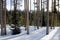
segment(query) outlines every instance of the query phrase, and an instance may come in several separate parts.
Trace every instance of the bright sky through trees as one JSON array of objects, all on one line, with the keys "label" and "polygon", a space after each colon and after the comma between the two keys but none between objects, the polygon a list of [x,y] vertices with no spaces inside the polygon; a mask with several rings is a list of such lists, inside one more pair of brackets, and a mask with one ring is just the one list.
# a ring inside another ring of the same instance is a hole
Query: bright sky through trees
[{"label": "bright sky through trees", "polygon": [[[21,1],[21,4],[22,6],[21,7],[19,6],[18,9],[24,10],[24,0]],[[7,0],[7,9],[10,10],[10,0]],[[34,10],[34,5],[33,2],[34,2],[34,0],[31,0],[31,10]],[[52,4],[52,0],[49,0],[49,10],[51,11],[51,4]],[[29,2],[29,10],[30,10],[30,2]],[[13,4],[11,9],[13,10],[14,8],[13,8]],[[30,1],[30,0],[29,0]],[[20,7],[20,8],[19,8]],[[57,8],[58,8],[58,7]]]}]

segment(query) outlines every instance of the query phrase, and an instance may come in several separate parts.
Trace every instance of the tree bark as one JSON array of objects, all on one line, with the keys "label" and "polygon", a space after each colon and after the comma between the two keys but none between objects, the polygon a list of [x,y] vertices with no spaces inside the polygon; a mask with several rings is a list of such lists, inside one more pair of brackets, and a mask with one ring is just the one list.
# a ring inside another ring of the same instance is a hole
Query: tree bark
[{"label": "tree bark", "polygon": [[29,34],[29,0],[24,0],[24,5],[26,16],[26,26],[27,34]]},{"label": "tree bark", "polygon": [[40,0],[37,0],[37,20],[36,18],[37,22],[37,29],[39,29],[40,19]]},{"label": "tree bark", "polygon": [[6,35],[6,0],[0,0],[1,2],[0,1],[1,5],[1,35]]},{"label": "tree bark", "polygon": [[47,0],[47,23],[46,34],[47,36],[49,33],[49,0]]}]

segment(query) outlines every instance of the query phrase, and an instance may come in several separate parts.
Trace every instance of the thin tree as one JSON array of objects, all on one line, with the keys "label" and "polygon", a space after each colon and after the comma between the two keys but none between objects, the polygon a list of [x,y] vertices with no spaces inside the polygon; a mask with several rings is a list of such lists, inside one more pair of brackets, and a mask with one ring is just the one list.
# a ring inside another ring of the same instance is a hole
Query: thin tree
[{"label": "thin tree", "polygon": [[[59,12],[59,0],[58,1],[58,10],[57,15]],[[57,22],[58,24],[58,21]]]},{"label": "thin tree", "polygon": [[24,22],[25,26],[24,24],[25,30],[27,30],[26,27],[26,16],[27,18],[26,13],[26,0],[24,0],[24,13],[25,11],[24,16]]},{"label": "thin tree", "polygon": [[12,16],[12,0],[10,0],[10,23],[11,21],[10,25],[11,25],[12,21],[11,22]]},{"label": "thin tree", "polygon": [[31,13],[31,0],[30,1],[30,26],[32,24]]},{"label": "thin tree", "polygon": [[37,29],[39,29],[40,19],[40,0],[37,0],[37,22],[38,20],[37,25]]},{"label": "thin tree", "polygon": [[53,0],[52,1],[52,27],[54,27],[54,4]]},{"label": "thin tree", "polygon": [[43,21],[42,16],[42,0],[41,1],[41,28],[42,26],[42,19]]},{"label": "thin tree", "polygon": [[57,15],[55,14],[57,13],[56,6],[56,0],[54,0],[54,25],[55,27],[55,22],[56,20],[55,19]]},{"label": "thin tree", "polygon": [[47,36],[49,33],[49,0],[47,0],[47,23],[46,34]]},{"label": "thin tree", "polygon": [[[57,6],[58,6],[57,16],[57,18],[59,14],[59,0],[57,0],[58,2]],[[58,18],[57,19],[56,17],[57,22],[56,20],[57,24],[58,27]]]},{"label": "thin tree", "polygon": [[34,17],[33,21],[34,19],[34,26],[36,31],[36,12],[35,7],[36,3],[35,0],[34,0],[33,5],[34,3],[34,12],[33,17],[34,15],[33,19]]},{"label": "thin tree", "polygon": [[6,0],[0,0],[2,10],[1,8],[1,35],[6,35]]},{"label": "thin tree", "polygon": [[24,5],[26,16],[26,26],[27,34],[29,34],[29,0],[24,0],[25,7]]},{"label": "thin tree", "polygon": [[53,28],[55,26],[55,22],[56,20],[55,19],[57,16],[56,4],[56,0],[54,0],[53,11],[52,10],[53,14]]},{"label": "thin tree", "polygon": [[[52,11],[51,18],[51,30],[53,26],[53,15],[54,15]],[[53,12],[53,0],[52,0],[52,4],[51,7],[52,5],[51,9]]]}]

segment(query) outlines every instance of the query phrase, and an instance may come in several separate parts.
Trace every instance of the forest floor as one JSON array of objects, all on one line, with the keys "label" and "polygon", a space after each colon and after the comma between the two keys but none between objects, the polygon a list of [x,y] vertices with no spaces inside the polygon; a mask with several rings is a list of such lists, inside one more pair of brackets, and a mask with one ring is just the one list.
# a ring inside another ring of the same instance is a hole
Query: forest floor
[{"label": "forest floor", "polygon": [[[38,29],[35,27],[34,26],[31,26],[29,27],[29,35],[26,34],[28,32],[25,30],[25,27],[20,27],[21,30],[21,33],[16,35],[11,35],[12,31],[10,30],[10,26],[9,25],[7,25],[7,35],[4,36],[1,36],[1,29],[0,29],[0,40],[40,40],[43,39],[46,36],[46,27],[43,27],[42,28],[41,27]],[[55,40],[56,39],[56,40],[59,40],[60,38],[59,37],[60,36],[60,33],[57,33],[60,32],[60,31],[57,31],[56,35],[51,40]],[[55,29],[52,29],[49,27],[49,34],[48,35],[52,34],[53,33],[56,31],[56,29],[59,30],[59,27],[58,28],[56,26]],[[54,32],[52,32],[53,30]],[[46,38],[45,39],[47,40]],[[55,30],[55,31],[54,30]],[[52,33],[51,32],[52,32]],[[51,36],[50,36],[51,37]],[[48,38],[48,37],[47,37]]]}]

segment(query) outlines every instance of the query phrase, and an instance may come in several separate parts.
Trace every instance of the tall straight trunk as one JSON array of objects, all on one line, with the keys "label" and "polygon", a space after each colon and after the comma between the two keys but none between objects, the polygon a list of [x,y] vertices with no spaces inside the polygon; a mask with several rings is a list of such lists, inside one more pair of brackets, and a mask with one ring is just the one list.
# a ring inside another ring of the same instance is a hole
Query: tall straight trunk
[{"label": "tall straight trunk", "polygon": [[[2,1],[0,0],[0,21],[2,25]],[[1,26],[1,33],[3,36],[3,32],[2,31],[3,31],[3,27]]]},{"label": "tall straight trunk", "polygon": [[42,12],[42,0],[41,1],[41,28],[42,26],[42,17],[43,19]]},{"label": "tall straight trunk", "polygon": [[[10,0],[10,16],[13,16],[12,15],[12,9],[11,11],[12,7],[12,0]],[[11,23],[10,24],[11,26],[12,20],[11,22],[12,18],[13,17],[9,17],[11,18],[9,19]]]},{"label": "tall straight trunk", "polygon": [[27,0],[27,11],[26,9],[27,13],[27,21],[26,25],[27,29],[27,34],[29,34],[29,0]]},{"label": "tall straight trunk", "polygon": [[2,7],[1,14],[1,35],[6,35],[6,0],[1,0],[1,9]]},{"label": "tall straight trunk", "polygon": [[17,26],[16,23],[17,25],[17,12],[16,14],[17,10],[16,11],[17,7],[17,0],[14,0],[14,25]]},{"label": "tall straight trunk", "polygon": [[[58,0],[58,12],[57,12],[57,15],[59,13],[59,0]],[[59,23],[59,21],[57,20],[57,23]],[[57,16],[58,17],[58,16]],[[57,18],[58,19],[58,18]]]},{"label": "tall straight trunk", "polygon": [[25,18],[24,22],[25,26],[24,24],[25,27],[25,30],[27,30],[26,27],[26,16],[27,18],[26,13],[26,0],[24,0],[24,13],[25,11],[24,18]]},{"label": "tall straight trunk", "polygon": [[37,29],[39,29],[40,19],[40,0],[37,0]]},{"label": "tall straight trunk", "polygon": [[34,16],[33,14],[34,18],[33,16],[34,20],[33,18],[34,22],[34,27],[36,31],[36,15],[35,4],[35,0],[34,0],[33,4],[34,2]]},{"label": "tall straight trunk", "polygon": [[29,17],[30,21],[30,26],[32,24],[32,20],[31,17],[32,19],[31,14],[31,0],[30,1],[30,13]]},{"label": "tall straight trunk", "polygon": [[[51,30],[53,26],[53,15],[54,15],[52,11],[51,20]],[[52,1],[52,8],[51,8],[53,12],[53,0]]]},{"label": "tall straight trunk", "polygon": [[54,11],[53,13],[54,9],[54,4],[53,0],[52,1],[52,27],[54,27]]},{"label": "tall straight trunk", "polygon": [[48,36],[49,32],[49,0],[47,0],[47,24],[46,33]]},{"label": "tall straight trunk", "polygon": [[56,8],[56,0],[54,0],[54,25],[55,27],[55,23],[56,19],[55,21],[57,11]]},{"label": "tall straight trunk", "polygon": [[24,5],[26,16],[26,26],[27,34],[29,34],[29,0],[24,0]]},{"label": "tall straight trunk", "polygon": [[2,8],[2,4],[1,0],[0,1],[0,23],[1,25],[1,20]]},{"label": "tall straight trunk", "polygon": [[[57,9],[56,9],[56,13],[55,13],[55,22],[56,23],[55,26],[57,26],[57,14],[58,14]],[[55,7],[56,7],[56,3],[55,3]],[[55,1],[56,2],[56,1]]]}]

